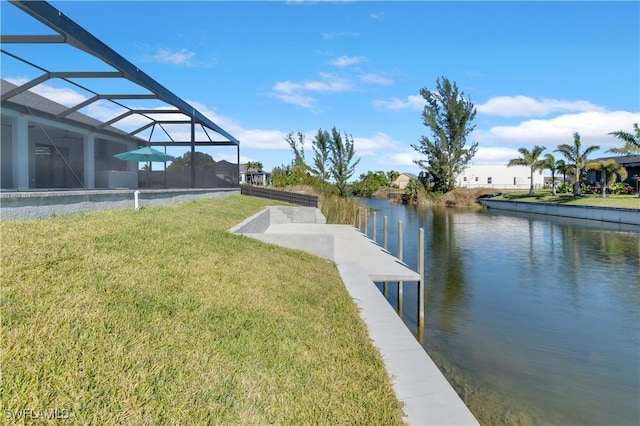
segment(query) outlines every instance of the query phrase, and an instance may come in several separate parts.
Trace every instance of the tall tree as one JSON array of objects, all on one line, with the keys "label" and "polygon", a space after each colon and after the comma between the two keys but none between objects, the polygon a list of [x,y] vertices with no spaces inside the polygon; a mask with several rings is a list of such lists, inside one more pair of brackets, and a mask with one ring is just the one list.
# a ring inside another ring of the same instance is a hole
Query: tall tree
[{"label": "tall tree", "polygon": [[564,160],[560,159],[556,161],[556,170],[563,175],[563,184],[566,183],[566,175],[569,174],[573,174],[573,166],[567,164]]},{"label": "tall tree", "polygon": [[536,170],[542,170],[544,167],[544,161],[539,159],[540,156],[546,148],[542,146],[535,145],[531,152],[526,148],[522,147],[517,150],[521,155],[520,157],[510,160],[507,167],[516,166],[526,166],[530,168],[530,181],[531,183],[529,191],[529,195],[535,194],[533,178]]},{"label": "tall tree", "polygon": [[330,171],[338,190],[338,194],[343,197],[347,195],[347,183],[349,178],[353,175],[355,168],[361,159],[359,158],[353,163],[353,158],[355,154],[354,143],[352,136],[345,134],[343,139],[340,132],[334,127],[331,133],[330,147],[331,151],[330,166]]},{"label": "tall tree", "polygon": [[247,171],[259,171],[263,169],[263,164],[259,161],[254,161],[256,162],[250,161],[248,161],[245,166]]},{"label": "tall tree", "polygon": [[397,179],[400,175],[400,174],[398,171],[392,170],[388,172],[387,173],[387,178],[389,182],[390,183],[391,183]]},{"label": "tall tree", "polygon": [[362,197],[372,197],[380,187],[385,187],[390,183],[384,171],[372,172],[374,171],[369,171],[365,174],[361,174],[356,182],[353,183],[351,188],[354,195]]},{"label": "tall tree", "polygon": [[250,178],[250,183],[254,185],[258,184],[258,176],[254,173],[250,173],[253,172],[260,172],[263,168],[263,164],[259,161],[248,161],[245,165],[245,167],[246,171]]},{"label": "tall tree", "polygon": [[331,145],[331,137],[328,131],[319,130],[311,144],[314,152],[314,166],[311,171],[320,178],[323,187],[329,176],[329,168]]},{"label": "tall tree", "polygon": [[297,141],[294,136],[294,132],[289,132],[285,137],[285,141],[287,142],[294,154],[294,167],[299,167],[303,169],[303,171],[307,171],[308,167],[305,161],[304,145],[305,137],[304,133],[298,132],[297,135]]},{"label": "tall tree", "polygon": [[427,160],[418,160],[414,161],[417,165],[426,170],[433,180],[435,191],[451,191],[455,185],[456,178],[464,169],[476,153],[478,144],[474,143],[466,147],[467,137],[475,127],[472,123],[476,114],[476,110],[469,98],[464,98],[464,93],[460,92],[455,82],[452,84],[446,77],[437,78],[435,93],[426,88],[420,89],[420,95],[425,99],[426,104],[422,113],[423,124],[431,130],[433,137],[422,136],[417,144],[410,145],[418,152],[426,156]]},{"label": "tall tree", "polygon": [[[188,151],[182,156],[175,158],[169,166],[167,166],[166,170],[175,171],[185,171],[191,169],[191,153],[192,152]],[[195,152],[195,161],[196,169],[209,170],[214,170],[215,166],[215,162],[212,157],[208,154],[200,152]]]},{"label": "tall tree", "polygon": [[546,153],[542,161],[542,168],[547,169],[551,171],[552,189],[552,195],[556,196],[556,191],[555,174],[557,170],[557,163],[553,155],[549,153]]},{"label": "tall tree", "polygon": [[634,133],[632,133],[621,130],[609,133],[609,135],[612,135],[624,142],[624,146],[620,148],[612,148],[606,151],[612,153],[625,155],[640,154],[640,129],[637,122],[633,124],[634,129]]},{"label": "tall tree", "polygon": [[575,176],[573,195],[577,196],[581,194],[580,183],[580,178],[582,171],[586,166],[588,157],[589,154],[600,149],[597,145],[586,147],[583,152],[579,133],[575,131],[574,136],[573,145],[565,144],[558,145],[556,152],[560,152],[574,168]]}]

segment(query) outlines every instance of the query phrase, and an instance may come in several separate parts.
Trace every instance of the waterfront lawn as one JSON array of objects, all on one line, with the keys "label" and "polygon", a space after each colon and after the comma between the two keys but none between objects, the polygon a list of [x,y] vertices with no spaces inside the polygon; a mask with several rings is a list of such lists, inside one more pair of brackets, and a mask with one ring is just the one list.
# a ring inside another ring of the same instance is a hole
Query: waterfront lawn
[{"label": "waterfront lawn", "polygon": [[0,223],[2,250],[0,278],[2,283],[1,313],[3,349],[0,354],[3,410],[57,410],[76,424],[402,424],[402,408],[394,393],[380,355],[370,342],[367,331],[333,264],[305,253],[269,245],[250,238],[226,233],[227,229],[274,201],[250,197],[235,196],[152,208],[110,211],[37,220]]},{"label": "waterfront lawn", "polygon": [[590,206],[606,207],[629,208],[633,208],[640,209],[640,199],[635,195],[623,195],[609,194],[605,197],[594,194],[587,194],[576,197],[568,193],[552,195],[550,190],[539,190],[533,195],[529,195],[527,191],[512,191],[504,193],[490,199],[529,202],[540,202],[564,204]]}]

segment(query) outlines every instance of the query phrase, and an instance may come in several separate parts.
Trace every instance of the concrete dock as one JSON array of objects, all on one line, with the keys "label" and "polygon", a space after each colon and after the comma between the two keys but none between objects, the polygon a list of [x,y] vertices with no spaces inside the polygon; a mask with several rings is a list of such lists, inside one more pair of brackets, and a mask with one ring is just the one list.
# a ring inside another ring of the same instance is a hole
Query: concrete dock
[{"label": "concrete dock", "polygon": [[419,281],[420,275],[365,235],[350,225],[327,225],[318,213],[290,207],[271,207],[234,227],[230,231],[287,247],[301,249],[319,255],[335,262],[347,290],[360,310],[360,314],[366,325],[374,345],[380,352],[398,399],[404,403],[405,421],[412,425],[478,425],[478,422],[404,323],[373,282],[391,281]]},{"label": "concrete dock", "polygon": [[268,227],[264,234],[293,235],[331,235],[333,240],[333,261],[339,265],[345,263],[355,263],[364,269],[371,280],[376,282],[391,281],[416,281],[420,280],[419,274],[410,268],[382,247],[353,227],[348,225],[314,224],[306,224],[293,223],[289,224],[275,224]]}]

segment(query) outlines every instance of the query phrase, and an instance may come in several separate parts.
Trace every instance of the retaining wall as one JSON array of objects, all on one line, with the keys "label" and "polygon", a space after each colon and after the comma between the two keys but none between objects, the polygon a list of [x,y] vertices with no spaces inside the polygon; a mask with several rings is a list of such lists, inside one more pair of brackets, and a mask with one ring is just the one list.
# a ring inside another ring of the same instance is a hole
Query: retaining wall
[{"label": "retaining wall", "polygon": [[[106,210],[134,208],[134,190],[80,190],[76,191],[35,191],[13,192],[0,192],[0,220],[17,220],[43,218],[55,215],[64,215]],[[222,197],[241,193],[238,188],[216,188],[214,189],[177,189],[139,190],[139,207],[159,206],[205,198]]]},{"label": "retaining wall", "polygon": [[600,221],[623,224],[640,225],[640,201],[638,199],[639,209],[605,207],[585,206],[567,205],[552,203],[524,202],[501,200],[483,199],[479,199],[480,204],[492,209],[531,213],[574,218]]}]

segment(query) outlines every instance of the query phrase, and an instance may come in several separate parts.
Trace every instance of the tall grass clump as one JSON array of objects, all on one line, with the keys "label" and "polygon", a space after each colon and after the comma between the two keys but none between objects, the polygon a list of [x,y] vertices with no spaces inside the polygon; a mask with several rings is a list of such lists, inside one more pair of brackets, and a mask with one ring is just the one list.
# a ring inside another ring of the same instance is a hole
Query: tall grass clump
[{"label": "tall grass clump", "polygon": [[341,197],[335,194],[327,193],[319,195],[320,210],[325,217],[328,223],[335,224],[346,224],[355,225],[358,217],[361,211],[368,212],[369,208],[363,204],[352,198]]},{"label": "tall grass clump", "polygon": [[2,350],[0,354],[2,408],[6,423],[30,424],[31,418],[6,417],[25,410],[63,412],[69,424],[130,425],[226,424],[402,424],[402,408],[394,393],[379,353],[372,345],[366,329],[333,264],[304,252],[274,246],[243,236],[227,233],[228,228],[275,201],[251,197],[234,196],[151,208],[112,211],[27,221],[1,222],[2,254],[0,261]]}]

